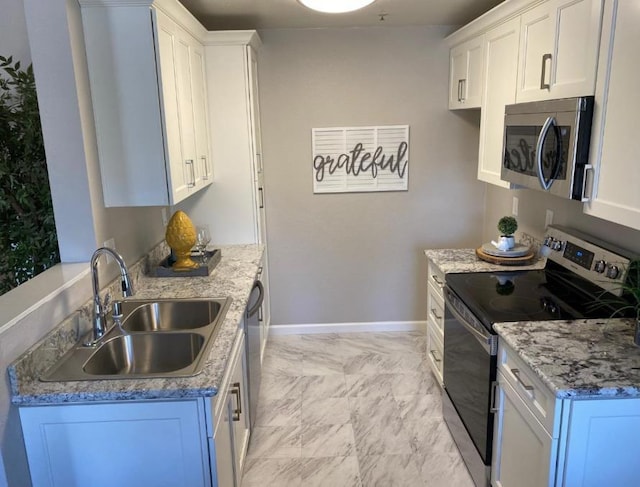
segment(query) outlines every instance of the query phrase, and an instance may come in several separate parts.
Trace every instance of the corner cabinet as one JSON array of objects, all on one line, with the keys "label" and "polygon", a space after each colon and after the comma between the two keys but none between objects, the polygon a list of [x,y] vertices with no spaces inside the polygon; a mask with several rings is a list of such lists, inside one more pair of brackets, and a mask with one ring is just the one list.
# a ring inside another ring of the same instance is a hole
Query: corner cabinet
[{"label": "corner cabinet", "polygon": [[493,487],[517,487],[564,486],[599,487],[605,485],[628,486],[637,485],[640,478],[640,466],[636,460],[637,439],[640,435],[640,398],[586,398],[558,399],[553,393],[504,341],[499,341],[496,401],[497,405],[497,416],[494,426],[493,452],[491,482]]},{"label": "corner cabinet", "polygon": [[427,270],[428,268],[427,287],[427,361],[433,374],[441,388],[443,387],[443,363],[444,341],[444,299],[443,290],[445,282],[445,276],[441,269],[430,259],[428,259]]},{"label": "corner cabinet", "polygon": [[522,14],[521,20],[520,51],[518,82],[516,101],[521,102],[593,95],[595,91],[595,85],[603,0],[550,0]]},{"label": "corner cabinet", "polygon": [[173,487],[239,487],[249,436],[249,428],[243,332],[239,330],[221,387],[217,396],[174,400],[150,400],[68,404],[20,407],[19,412],[33,487],[56,487],[79,486],[104,487],[137,487],[145,485]]},{"label": "corner cabinet", "polygon": [[636,162],[637,114],[640,109],[640,70],[636,46],[640,43],[640,1],[609,1],[605,7],[602,47],[601,46],[591,147],[590,159],[596,168],[591,202],[585,205],[584,210],[587,214],[640,230],[640,167]]},{"label": "corner cabinet", "polygon": [[167,0],[143,2],[132,0],[81,0],[83,26],[105,207],[174,205],[212,182],[212,169],[209,144],[207,85],[204,49],[200,39],[206,31],[178,1]]},{"label": "corner cabinet", "polygon": [[482,98],[483,76],[483,36],[478,36],[450,49],[450,55],[449,102],[449,109],[474,108],[480,108]]}]

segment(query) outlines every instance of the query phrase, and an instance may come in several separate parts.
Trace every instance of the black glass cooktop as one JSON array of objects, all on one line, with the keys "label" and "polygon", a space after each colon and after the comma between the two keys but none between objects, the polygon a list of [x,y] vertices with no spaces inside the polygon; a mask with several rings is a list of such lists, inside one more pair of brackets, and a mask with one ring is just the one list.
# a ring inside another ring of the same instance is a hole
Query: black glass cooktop
[{"label": "black glass cooktop", "polygon": [[591,293],[587,282],[584,289],[575,285],[577,276],[559,268],[529,271],[508,271],[481,273],[446,274],[446,284],[482,322],[489,327],[493,323],[515,321],[533,321],[564,320],[584,318],[603,318],[611,316],[612,312],[611,308],[595,305],[598,301],[595,293]]}]

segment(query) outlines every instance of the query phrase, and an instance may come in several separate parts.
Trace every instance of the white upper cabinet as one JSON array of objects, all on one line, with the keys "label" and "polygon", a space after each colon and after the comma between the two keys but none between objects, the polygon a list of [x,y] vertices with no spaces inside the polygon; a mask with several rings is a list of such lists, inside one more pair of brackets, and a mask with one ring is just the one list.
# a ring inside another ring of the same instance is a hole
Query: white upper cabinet
[{"label": "white upper cabinet", "polygon": [[482,97],[483,75],[483,36],[480,35],[452,48],[450,52],[449,104],[449,109],[472,108],[480,108]]},{"label": "white upper cabinet", "polygon": [[592,134],[590,159],[596,168],[597,178],[594,183],[592,199],[584,208],[585,213],[640,230],[640,166],[637,162],[636,140],[638,136],[637,115],[640,108],[640,68],[638,64],[637,46],[640,42],[640,0],[624,0],[607,3],[600,56],[593,129]]},{"label": "white upper cabinet", "polygon": [[173,205],[212,182],[209,150],[205,72],[203,46],[197,39],[205,34],[204,28],[177,2],[163,0],[156,3],[131,0],[116,0],[107,3],[97,0],[81,0],[82,16],[104,198],[106,207],[129,206],[160,206]]},{"label": "white upper cabinet", "polygon": [[478,171],[478,179],[501,187],[510,188],[510,183],[501,180],[501,172],[503,157],[504,119],[505,105],[515,103],[518,51],[518,43],[520,31],[520,18],[515,18],[491,30],[484,35],[484,47],[485,55],[483,100],[481,114]]},{"label": "white upper cabinet", "polygon": [[205,49],[207,68],[207,79],[210,84],[209,98],[212,145],[212,153],[216,162],[216,180],[214,186],[215,191],[207,191],[207,204],[215,210],[208,216],[212,232],[219,243],[257,243],[266,244],[265,197],[263,182],[263,173],[256,49],[262,44],[256,31],[221,32],[208,32]]},{"label": "white upper cabinet", "polygon": [[520,50],[516,102],[522,102],[590,95],[594,95],[602,9],[602,0],[550,0],[522,14],[521,21]]}]

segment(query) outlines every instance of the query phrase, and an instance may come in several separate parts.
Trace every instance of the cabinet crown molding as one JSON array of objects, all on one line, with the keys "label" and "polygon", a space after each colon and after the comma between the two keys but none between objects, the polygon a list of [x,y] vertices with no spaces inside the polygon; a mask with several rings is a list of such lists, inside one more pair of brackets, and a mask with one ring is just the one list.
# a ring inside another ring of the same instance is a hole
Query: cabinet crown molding
[{"label": "cabinet crown molding", "polygon": [[473,37],[480,35],[496,26],[505,22],[519,15],[528,10],[550,0],[505,0],[505,1],[469,23],[461,27],[446,37],[445,42],[451,47],[461,43]]},{"label": "cabinet crown molding", "polygon": [[256,30],[228,30],[224,31],[207,31],[202,43],[206,46],[213,45],[249,45],[257,51],[262,46],[262,42]]}]

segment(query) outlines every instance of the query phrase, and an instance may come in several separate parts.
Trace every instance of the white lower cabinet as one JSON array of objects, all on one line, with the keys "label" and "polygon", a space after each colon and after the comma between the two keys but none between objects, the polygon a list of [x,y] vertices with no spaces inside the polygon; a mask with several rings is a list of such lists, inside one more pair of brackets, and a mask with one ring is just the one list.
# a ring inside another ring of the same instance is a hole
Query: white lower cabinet
[{"label": "white lower cabinet", "polygon": [[201,400],[194,399],[182,401],[154,401],[24,407],[19,409],[33,486],[70,487],[137,487],[145,485],[173,487],[211,486],[204,412]]},{"label": "white lower cabinet", "polygon": [[443,361],[444,339],[444,302],[443,289],[445,281],[445,277],[444,272],[429,258],[428,263],[427,295],[427,361],[439,385],[443,388]]},{"label": "white lower cabinet", "polygon": [[498,378],[497,400],[499,401],[499,414],[495,425],[494,446],[494,463],[492,467],[492,485],[499,487],[534,487],[546,485],[553,485],[553,481],[550,477],[551,455],[557,448],[557,439],[552,439],[550,435],[527,407],[525,403],[505,379],[500,372]]},{"label": "white lower cabinet", "polygon": [[637,440],[640,436],[640,398],[586,398],[558,399],[517,355],[515,351],[501,341],[499,347],[496,397],[497,411],[494,429],[491,481],[493,487],[526,487],[555,486],[560,487],[633,486],[640,485],[640,464],[637,460]]},{"label": "white lower cabinet", "polygon": [[240,485],[242,468],[249,437],[248,409],[244,360],[244,341],[240,335],[237,340],[218,396],[173,400],[126,401],[21,407],[19,411],[33,487],[137,487],[141,486],[168,487],[234,487]]}]

